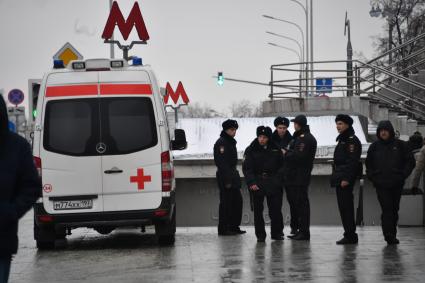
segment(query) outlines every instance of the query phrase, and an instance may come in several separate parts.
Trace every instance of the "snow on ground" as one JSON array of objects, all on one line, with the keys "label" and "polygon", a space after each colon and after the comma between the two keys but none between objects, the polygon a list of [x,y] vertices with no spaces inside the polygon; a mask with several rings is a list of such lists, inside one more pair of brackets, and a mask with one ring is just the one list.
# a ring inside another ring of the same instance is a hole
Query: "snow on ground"
[{"label": "snow on ground", "polygon": [[[228,118],[184,118],[179,120],[177,127],[185,130],[188,143],[188,149],[181,151],[174,151],[174,155],[176,159],[213,159],[213,147],[215,142],[218,138],[222,129],[221,123]],[[334,148],[336,144],[335,140],[338,134],[335,127],[335,116],[322,116],[318,117],[307,117],[312,134],[316,137],[318,144],[318,149],[316,157],[328,157],[332,156]],[[241,158],[243,152],[256,136],[256,128],[261,125],[269,126],[274,130],[273,122],[276,117],[260,117],[258,118],[232,118],[238,121],[239,127],[236,136],[238,153]],[[354,120],[353,126],[358,137],[363,145],[367,145],[366,137],[359,120],[358,116],[351,116]],[[291,123],[289,129],[292,134],[294,132],[293,123]]]}]

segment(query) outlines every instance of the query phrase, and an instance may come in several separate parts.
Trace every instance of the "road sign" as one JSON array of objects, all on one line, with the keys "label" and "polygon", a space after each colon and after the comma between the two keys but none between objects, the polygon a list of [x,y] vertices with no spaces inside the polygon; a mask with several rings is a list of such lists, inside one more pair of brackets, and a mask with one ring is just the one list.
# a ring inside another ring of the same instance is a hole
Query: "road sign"
[{"label": "road sign", "polygon": [[149,35],[145,24],[143,18],[140,8],[136,1],[126,21],[117,3],[118,2],[114,1],[106,24],[102,36],[103,39],[108,40],[112,38],[115,26],[117,25],[122,35],[124,40],[127,40],[133,27],[135,27],[138,34],[138,36],[141,41],[145,41],[149,40]]},{"label": "road sign", "polygon": [[24,94],[21,90],[17,89],[12,89],[8,94],[8,101],[12,104],[16,106],[20,104],[24,101]]},{"label": "road sign", "polygon": [[54,60],[61,60],[64,62],[64,66],[67,66],[70,61],[75,60],[83,60],[84,58],[78,51],[75,47],[73,47],[68,41],[63,47],[59,49],[59,50],[53,57]]},{"label": "road sign", "polygon": [[180,81],[175,92],[174,91],[171,86],[169,82],[167,83],[166,88],[166,94],[164,97],[164,103],[167,105],[174,107],[178,107],[181,105],[185,105],[189,103],[189,99],[183,86],[182,82]]},{"label": "road sign", "polygon": [[316,81],[316,90],[317,92],[326,93],[331,93],[332,91],[333,78],[317,78]]},{"label": "road sign", "polygon": [[14,133],[16,133],[16,126],[13,122],[9,121],[8,120],[8,125],[9,131],[10,131]]}]

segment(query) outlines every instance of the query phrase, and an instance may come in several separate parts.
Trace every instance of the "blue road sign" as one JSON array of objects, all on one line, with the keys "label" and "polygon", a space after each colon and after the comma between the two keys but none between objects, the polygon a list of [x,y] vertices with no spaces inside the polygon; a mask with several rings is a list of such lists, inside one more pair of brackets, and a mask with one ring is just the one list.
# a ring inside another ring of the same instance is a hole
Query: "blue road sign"
[{"label": "blue road sign", "polygon": [[10,131],[16,133],[16,127],[14,123],[10,121],[8,121],[8,127]]},{"label": "blue road sign", "polygon": [[317,92],[326,93],[331,93],[332,91],[332,82],[333,82],[332,78],[317,78],[316,81],[316,90]]},{"label": "blue road sign", "polygon": [[24,100],[24,94],[21,90],[17,89],[12,89],[8,94],[8,99],[10,103],[14,105],[18,105],[22,103]]}]

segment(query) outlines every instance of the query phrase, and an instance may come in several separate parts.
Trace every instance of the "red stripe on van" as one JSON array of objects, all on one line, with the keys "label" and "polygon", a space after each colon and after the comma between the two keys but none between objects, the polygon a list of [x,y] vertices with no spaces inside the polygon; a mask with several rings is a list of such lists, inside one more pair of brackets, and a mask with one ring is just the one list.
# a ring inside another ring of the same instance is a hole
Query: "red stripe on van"
[{"label": "red stripe on van", "polygon": [[47,87],[46,92],[46,97],[51,97],[72,96],[94,95],[98,95],[98,89],[96,84],[92,84],[94,85],[79,85],[57,86],[51,86]]},{"label": "red stripe on van", "polygon": [[100,87],[100,94],[103,95],[118,95],[122,94],[125,95],[131,94],[136,95],[152,95],[152,90],[151,85],[147,84],[101,84]]}]

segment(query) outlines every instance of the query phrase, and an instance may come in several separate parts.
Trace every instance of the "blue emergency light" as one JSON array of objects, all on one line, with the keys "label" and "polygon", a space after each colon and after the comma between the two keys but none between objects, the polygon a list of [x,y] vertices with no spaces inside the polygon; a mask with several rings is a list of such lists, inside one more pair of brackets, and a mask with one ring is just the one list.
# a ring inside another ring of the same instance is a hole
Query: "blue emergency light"
[{"label": "blue emergency light", "polygon": [[135,66],[140,66],[144,65],[142,63],[142,58],[136,57],[135,56],[132,60],[132,65]]},{"label": "blue emergency light", "polygon": [[63,60],[54,60],[53,68],[56,69],[58,69],[65,68]]}]

